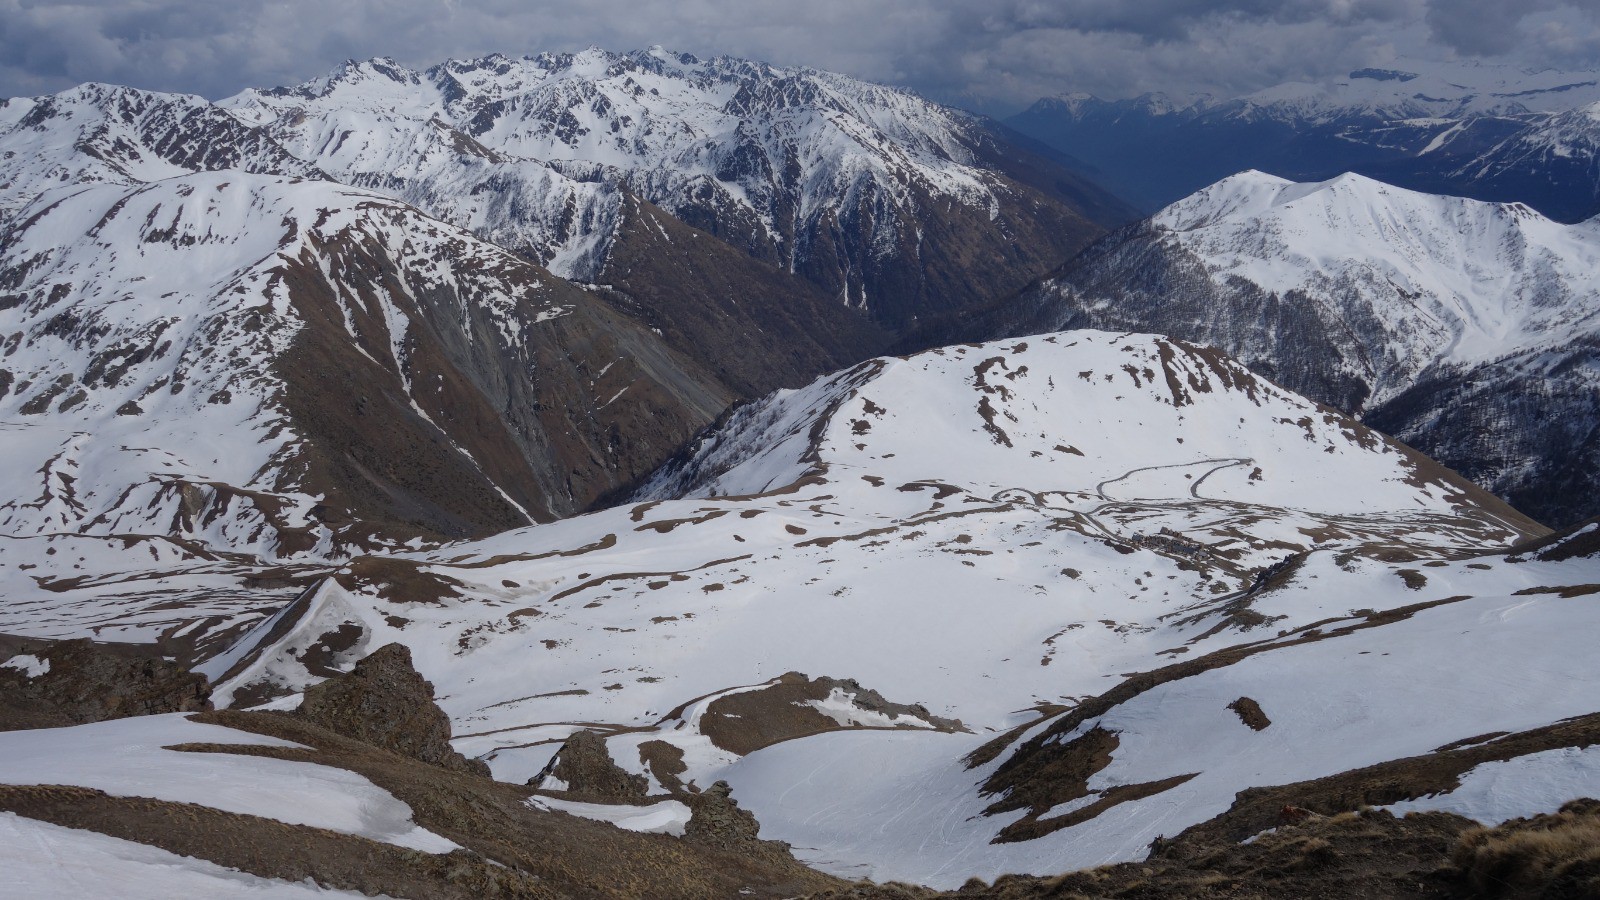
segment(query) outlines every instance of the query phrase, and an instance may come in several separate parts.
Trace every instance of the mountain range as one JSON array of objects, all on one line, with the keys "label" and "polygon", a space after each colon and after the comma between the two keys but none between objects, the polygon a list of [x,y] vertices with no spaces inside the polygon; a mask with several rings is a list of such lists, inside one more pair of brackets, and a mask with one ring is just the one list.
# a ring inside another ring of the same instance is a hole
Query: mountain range
[{"label": "mountain range", "polygon": [[[659,50],[446,63],[419,74],[382,60],[354,63],[298,88],[248,92],[221,102],[93,84],[0,107],[0,192],[6,331],[32,351],[8,360],[0,386],[29,427],[30,455],[10,496],[12,526],[167,533],[284,555],[345,543],[477,535],[573,513],[648,471],[735,398],[753,396],[874,355],[915,316],[994,298],[1070,254],[1126,209],[1054,162],[1005,141],[998,126],[899,92],[824,73],[725,59],[705,62]],[[250,436],[228,462],[196,461],[178,447],[193,421],[145,407],[188,386],[186,416],[230,406],[212,431]]]},{"label": "mountain range", "polygon": [[1500,202],[1521,202],[1560,222],[1578,222],[1600,213],[1596,152],[1600,144],[1600,72],[1525,69],[1475,62],[1427,63],[1398,68],[1365,68],[1319,83],[1288,83],[1237,97],[1148,95],[1111,101],[1079,93],[1044,98],[1007,121],[1011,126],[1091,165],[1103,184],[1150,212],[1241,170],[1257,169],[1297,181],[1322,181],[1350,171],[1409,189]]},{"label": "mountain range", "polygon": [[[1002,124],[839,74],[651,50],[451,60],[424,70],[368,59],[303,84],[212,100],[96,84],[0,104],[0,532],[0,844],[8,882],[31,896],[755,897],[1342,896],[1586,895],[1600,817],[1600,673],[1590,649],[1600,578],[1595,492],[1597,227],[1506,204],[1417,192],[1354,174],[1306,182],[1232,168],[1145,219],[1094,182],[1092,167]],[[1515,121],[1581,107],[1589,87],[1546,74],[1366,71],[1335,91],[1278,91],[1251,103],[1333,123],[1358,106],[1374,115]],[[1149,171],[1150,191],[1191,176],[1174,164]]]}]

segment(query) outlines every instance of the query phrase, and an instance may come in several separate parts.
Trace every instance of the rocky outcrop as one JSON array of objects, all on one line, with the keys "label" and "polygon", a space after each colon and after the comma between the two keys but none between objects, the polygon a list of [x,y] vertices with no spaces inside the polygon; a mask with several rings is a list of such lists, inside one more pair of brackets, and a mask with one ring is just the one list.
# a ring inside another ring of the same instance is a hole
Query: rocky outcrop
[{"label": "rocky outcrop", "polygon": [[391,642],[358,662],[352,671],[309,688],[296,715],[339,734],[447,769],[489,777],[488,766],[481,761],[467,759],[450,747],[450,721],[434,702],[433,686],[415,670],[408,648]]},{"label": "rocky outcrop", "polygon": [[97,644],[87,639],[56,641],[0,637],[0,730],[62,726],[135,716],[211,709],[208,679],[141,647]]},{"label": "rocky outcrop", "polygon": [[649,781],[643,776],[629,773],[619,767],[610,755],[603,738],[593,731],[580,731],[569,736],[546,769],[529,782],[536,787],[561,785],[560,789],[609,801],[622,802],[642,801],[647,795]]},{"label": "rocky outcrop", "polygon": [[790,845],[783,842],[762,840],[758,837],[760,825],[752,813],[740,807],[731,796],[731,788],[726,781],[718,781],[702,792],[681,797],[691,808],[691,817],[685,828],[684,840],[716,849],[755,855],[789,855]]},{"label": "rocky outcrop", "polygon": [[933,716],[923,705],[893,703],[874,690],[863,687],[857,680],[826,677],[811,678],[800,672],[788,672],[761,689],[733,692],[711,701],[701,719],[701,729],[718,748],[744,755],[777,743],[829,731],[853,728],[903,728],[956,732],[966,730],[960,721]]}]

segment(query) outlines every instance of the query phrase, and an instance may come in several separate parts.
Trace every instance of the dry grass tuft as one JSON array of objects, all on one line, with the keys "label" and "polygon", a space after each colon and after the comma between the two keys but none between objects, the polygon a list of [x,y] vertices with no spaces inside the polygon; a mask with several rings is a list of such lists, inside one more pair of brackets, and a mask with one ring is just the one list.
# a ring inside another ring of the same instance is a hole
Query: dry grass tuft
[{"label": "dry grass tuft", "polygon": [[1481,896],[1497,898],[1600,898],[1600,800],[1577,800],[1563,806],[1557,814],[1513,820],[1493,829],[1473,829],[1463,835],[1451,859],[1474,891]]}]

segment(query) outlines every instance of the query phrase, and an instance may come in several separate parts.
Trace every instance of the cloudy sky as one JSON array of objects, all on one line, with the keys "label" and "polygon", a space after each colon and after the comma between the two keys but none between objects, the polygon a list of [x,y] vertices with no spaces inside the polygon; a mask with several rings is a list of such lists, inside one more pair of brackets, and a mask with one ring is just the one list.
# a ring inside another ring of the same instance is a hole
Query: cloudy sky
[{"label": "cloudy sky", "polygon": [[1469,59],[1566,68],[1600,68],[1600,0],[802,0],[566,0],[0,0],[0,96],[38,94],[92,79],[222,98],[245,87],[299,83],[347,59],[386,55],[419,67],[453,57],[579,49],[590,44],[625,50],[657,44],[702,55],[735,54],[786,64],[808,64],[915,89],[936,99],[996,113],[1015,111],[1039,96],[1077,89],[1112,97],[1149,91],[1233,93],[1418,58]]}]

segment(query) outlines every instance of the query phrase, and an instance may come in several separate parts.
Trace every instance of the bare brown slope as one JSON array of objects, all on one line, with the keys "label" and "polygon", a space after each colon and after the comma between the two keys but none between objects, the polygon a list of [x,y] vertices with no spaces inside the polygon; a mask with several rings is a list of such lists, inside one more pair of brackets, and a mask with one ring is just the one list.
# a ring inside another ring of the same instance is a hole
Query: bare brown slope
[{"label": "bare brown slope", "polygon": [[653,205],[629,195],[624,200],[620,223],[598,282],[609,289],[602,295],[620,309],[659,329],[668,344],[697,360],[723,382],[746,397],[758,396],[780,387],[798,387],[823,373],[843,368],[883,352],[890,340],[887,332],[813,283],[737,250],[706,233],[690,227]]},{"label": "bare brown slope", "polygon": [[838,205],[821,212],[803,209],[800,200],[806,193],[797,159],[772,160],[753,137],[728,157],[717,178],[772,186],[777,191],[770,229],[716,181],[707,180],[687,198],[660,198],[678,219],[768,263],[791,270],[843,304],[867,310],[873,319],[892,331],[903,332],[925,317],[986,306],[1009,296],[1060,265],[1111,228],[1137,217],[1135,210],[1067,167],[1065,157],[1051,153],[999,125],[972,119],[958,137],[972,154],[996,202],[972,205],[936,195],[914,181],[899,197],[869,179],[854,183]]},{"label": "bare brown slope", "polygon": [[[908,207],[867,187],[851,206],[818,222],[804,238],[795,271],[851,303],[866,306],[880,323],[901,332],[926,316],[985,306],[1009,296],[1068,259],[1104,233],[1103,228],[1043,191],[996,174],[989,183],[1001,198],[993,211],[952,203],[915,189]],[[887,218],[913,224],[897,230],[888,244],[873,239],[877,224]],[[847,283],[857,288],[845,297]]]},{"label": "bare brown slope", "polygon": [[[436,281],[405,270],[388,248],[369,234],[353,228],[281,269],[298,313],[309,323],[275,367],[286,385],[282,401],[306,443],[300,449],[307,485],[327,497],[319,511],[334,526],[351,517],[373,532],[434,537],[471,537],[571,514],[610,488],[650,470],[723,408],[733,396],[716,378],[671,349],[646,327],[548,272],[504,254],[449,255],[438,262],[469,271],[474,280]],[[384,294],[409,317],[400,360],[392,352],[378,295]],[[511,314],[496,315],[470,293],[484,286],[514,303]],[[438,227],[414,212],[391,206],[371,213],[409,219],[418,227]],[[339,292],[356,295],[349,308],[355,340],[346,329]]]}]

